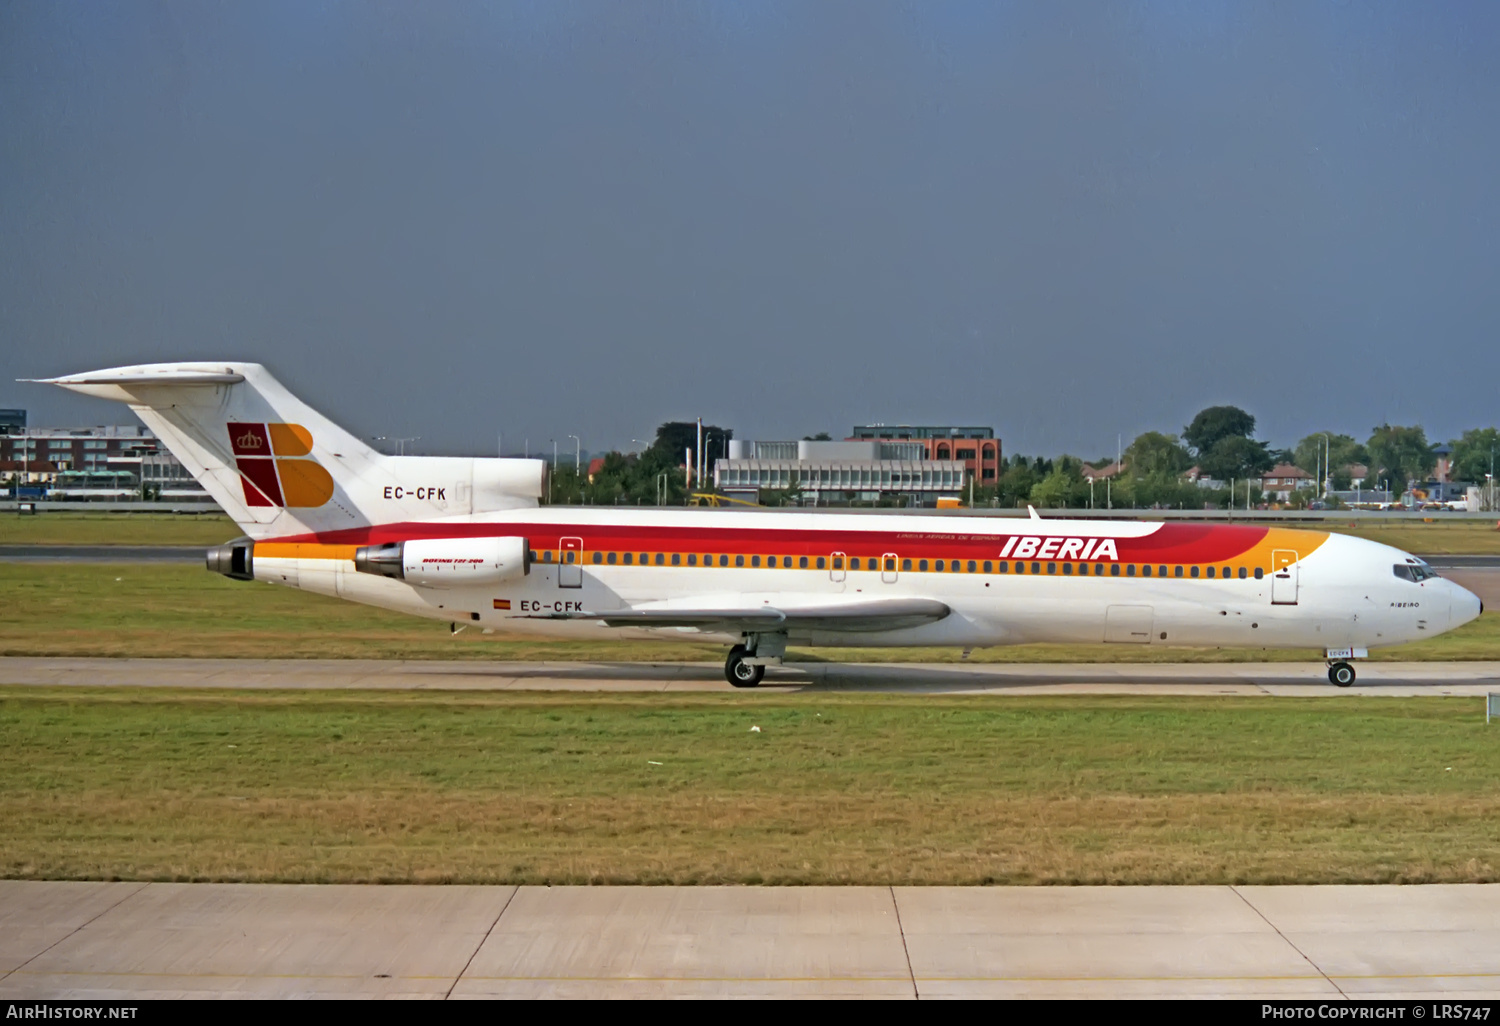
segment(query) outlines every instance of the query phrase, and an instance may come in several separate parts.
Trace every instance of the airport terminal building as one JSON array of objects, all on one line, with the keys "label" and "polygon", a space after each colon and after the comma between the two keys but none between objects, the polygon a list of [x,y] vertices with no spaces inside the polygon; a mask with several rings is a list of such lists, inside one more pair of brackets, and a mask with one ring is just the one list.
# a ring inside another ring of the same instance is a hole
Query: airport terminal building
[{"label": "airport terminal building", "polygon": [[919,442],[843,441],[793,441],[757,442],[730,440],[728,457],[714,462],[714,482],[717,489],[727,496],[761,503],[765,492],[783,492],[791,499],[809,505],[894,502],[903,505],[935,505],[940,498],[957,497],[966,484],[968,472],[963,462],[951,459],[935,460],[926,457],[926,447]]},{"label": "airport terminal building", "polygon": [[127,501],[145,498],[166,502],[212,504],[213,499],[149,429],[139,425],[72,428],[31,428],[26,425],[25,411],[0,411],[13,414],[0,437],[0,475],[19,484],[43,488],[47,499],[62,501]]}]

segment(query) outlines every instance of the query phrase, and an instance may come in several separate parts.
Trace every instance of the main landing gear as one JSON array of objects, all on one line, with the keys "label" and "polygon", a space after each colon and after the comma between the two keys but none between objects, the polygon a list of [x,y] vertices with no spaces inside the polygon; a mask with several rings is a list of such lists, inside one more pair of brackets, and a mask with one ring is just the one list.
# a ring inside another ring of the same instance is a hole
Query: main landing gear
[{"label": "main landing gear", "polygon": [[1331,683],[1339,687],[1350,687],[1355,682],[1356,676],[1355,669],[1349,662],[1339,661],[1329,664],[1328,677]]},{"label": "main landing gear", "polygon": [[746,662],[747,650],[744,645],[736,645],[730,650],[725,666],[725,677],[732,686],[743,688],[756,687],[764,677],[765,669],[764,664],[754,665]]}]

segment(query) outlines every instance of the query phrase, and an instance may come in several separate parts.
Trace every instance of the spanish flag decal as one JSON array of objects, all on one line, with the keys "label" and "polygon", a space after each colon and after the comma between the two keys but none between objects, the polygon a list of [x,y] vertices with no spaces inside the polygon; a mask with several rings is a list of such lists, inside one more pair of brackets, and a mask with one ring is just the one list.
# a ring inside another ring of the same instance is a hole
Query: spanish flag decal
[{"label": "spanish flag decal", "polygon": [[511,600],[507,599],[493,599],[493,605],[494,609],[501,610],[511,610]]},{"label": "spanish flag decal", "polygon": [[310,432],[300,425],[275,423],[264,424],[229,422],[227,427],[237,469],[241,477],[245,501],[248,506],[302,508],[322,506],[333,496],[334,486],[331,475],[314,460],[294,458],[307,456],[311,451],[313,441]]}]

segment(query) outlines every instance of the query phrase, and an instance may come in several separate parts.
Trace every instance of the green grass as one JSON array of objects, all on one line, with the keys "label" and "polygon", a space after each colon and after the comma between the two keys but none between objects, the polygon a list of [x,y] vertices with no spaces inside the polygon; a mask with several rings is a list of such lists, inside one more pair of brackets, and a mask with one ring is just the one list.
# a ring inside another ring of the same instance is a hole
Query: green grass
[{"label": "green grass", "polygon": [[185,515],[149,513],[81,513],[45,511],[31,516],[0,514],[0,544],[29,545],[139,545],[143,546],[198,545],[206,547],[223,543],[244,533],[222,512]]},{"label": "green grass", "polygon": [[1367,519],[1343,521],[1329,519],[1320,525],[1306,525],[1383,543],[1406,551],[1425,555],[1500,554],[1500,519],[1443,521],[1441,514],[1434,514],[1432,523],[1401,519],[1384,521]]},{"label": "green grass", "polygon": [[1500,727],[1486,727],[1478,699],[1080,699],[738,694],[712,696],[277,692],[237,693],[145,689],[1,688],[0,876],[54,879],[586,883],[1262,883],[1500,881]]},{"label": "green grass", "polygon": [[[722,661],[723,645],[672,641],[552,641],[467,630],[452,636],[445,624],[263,583],[234,582],[194,566],[138,564],[0,564],[0,656],[32,656],[368,658],[627,661]],[[1318,650],[1190,649],[1101,645],[1027,645],[975,650],[971,662],[1223,662],[1320,660]],[[1500,611],[1489,611],[1473,623],[1429,641],[1373,651],[1377,660],[1500,660]],[[893,648],[792,650],[793,659],[850,662],[949,662],[961,659],[957,649]]]}]

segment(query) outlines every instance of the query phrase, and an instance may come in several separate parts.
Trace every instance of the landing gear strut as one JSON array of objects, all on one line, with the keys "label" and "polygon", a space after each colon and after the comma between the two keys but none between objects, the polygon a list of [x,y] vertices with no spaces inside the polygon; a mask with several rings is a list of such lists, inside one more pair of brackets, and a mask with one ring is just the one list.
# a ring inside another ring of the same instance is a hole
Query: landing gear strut
[{"label": "landing gear strut", "polygon": [[756,687],[764,677],[765,665],[752,665],[744,661],[748,653],[745,645],[736,645],[730,650],[725,666],[725,677],[732,686],[743,688]]},{"label": "landing gear strut", "polygon": [[1339,687],[1350,687],[1355,682],[1356,676],[1354,667],[1348,662],[1340,661],[1329,664],[1328,677],[1331,683]]}]

